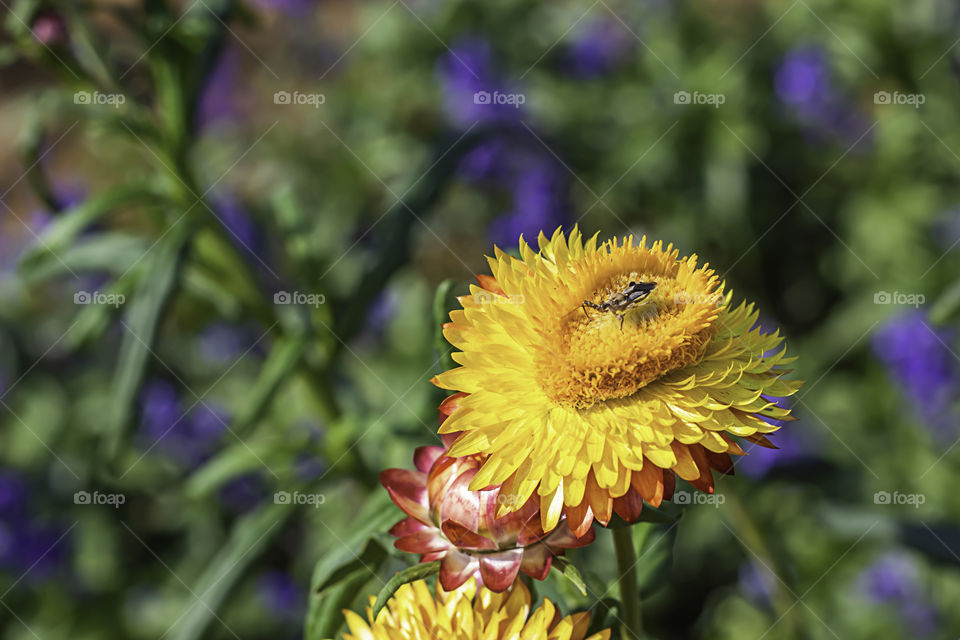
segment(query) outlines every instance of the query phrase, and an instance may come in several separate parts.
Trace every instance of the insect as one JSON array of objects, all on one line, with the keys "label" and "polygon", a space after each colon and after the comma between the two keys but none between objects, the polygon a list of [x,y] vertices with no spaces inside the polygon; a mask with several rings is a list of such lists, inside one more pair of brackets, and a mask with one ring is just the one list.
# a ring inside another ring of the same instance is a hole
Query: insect
[{"label": "insect", "polygon": [[590,317],[585,308],[589,307],[599,311],[612,313],[620,319],[620,328],[622,332],[625,313],[648,297],[657,284],[653,282],[640,282],[630,281],[624,291],[611,293],[605,300],[598,304],[588,300],[583,301],[582,306],[585,316]]}]

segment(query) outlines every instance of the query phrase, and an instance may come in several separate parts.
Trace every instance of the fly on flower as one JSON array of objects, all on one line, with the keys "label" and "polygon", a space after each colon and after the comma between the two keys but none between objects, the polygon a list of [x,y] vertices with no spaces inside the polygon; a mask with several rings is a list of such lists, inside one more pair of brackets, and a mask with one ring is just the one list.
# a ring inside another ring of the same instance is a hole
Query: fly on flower
[{"label": "fly on flower", "polygon": [[605,300],[598,304],[590,300],[583,300],[582,307],[585,315],[589,318],[586,311],[586,306],[602,312],[610,312],[620,319],[620,327],[622,331],[625,314],[649,296],[656,286],[656,282],[640,282],[630,281],[625,290],[611,293]]}]

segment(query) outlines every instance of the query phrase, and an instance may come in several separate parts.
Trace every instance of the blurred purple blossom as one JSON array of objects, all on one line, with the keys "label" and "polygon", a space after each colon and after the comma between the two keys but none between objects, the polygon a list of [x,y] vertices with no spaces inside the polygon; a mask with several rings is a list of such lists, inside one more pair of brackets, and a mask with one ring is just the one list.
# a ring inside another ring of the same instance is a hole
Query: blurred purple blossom
[{"label": "blurred purple blossom", "polygon": [[43,45],[49,47],[59,44],[67,38],[68,33],[66,24],[61,14],[58,12],[50,10],[40,10],[34,18],[31,25],[31,31],[34,39]]},{"label": "blurred purple blossom", "polygon": [[947,441],[957,437],[958,415],[953,405],[957,398],[957,390],[960,383],[960,366],[950,349],[955,337],[954,331],[932,327],[924,311],[912,310],[893,318],[873,336],[873,349],[893,377],[903,388],[918,415],[938,441]]},{"label": "blurred purple blossom", "polygon": [[448,118],[458,126],[467,127],[479,122],[487,122],[503,120],[517,120],[522,114],[522,109],[512,104],[496,103],[491,98],[496,91],[502,94],[518,94],[517,90],[504,80],[496,70],[492,46],[486,39],[470,36],[455,41],[447,52],[438,61],[436,69],[442,89],[445,110]]},{"label": "blurred purple blossom", "polygon": [[625,26],[613,17],[587,20],[580,24],[573,38],[567,46],[564,57],[564,66],[571,75],[582,78],[597,78],[609,73],[631,50],[634,39]]},{"label": "blurred purple blossom", "polygon": [[222,504],[230,511],[236,514],[243,514],[260,505],[269,495],[269,490],[260,472],[249,472],[232,478],[219,489],[219,496]]},{"label": "blurred purple blossom", "polygon": [[206,360],[217,365],[232,364],[246,353],[255,340],[248,331],[241,327],[223,322],[213,322],[199,333],[199,353]]},{"label": "blurred purple blossom", "polygon": [[15,471],[9,470],[0,473],[0,569],[21,573],[28,572],[25,579],[31,582],[39,582],[47,579],[56,568],[61,565],[66,555],[67,540],[63,540],[64,530],[41,520],[27,508],[32,502],[31,489],[25,477]]},{"label": "blurred purple blossom", "polygon": [[801,45],[790,50],[782,59],[774,74],[774,89],[780,101],[807,129],[808,134],[815,138],[827,137],[831,138],[840,137],[852,142],[860,138],[868,129],[868,122],[851,107],[834,85],[827,55],[820,47],[809,45]]},{"label": "blurred purple blossom", "polygon": [[912,557],[902,552],[896,551],[886,553],[878,558],[859,575],[858,582],[858,590],[866,600],[877,605],[891,606],[897,611],[905,626],[911,630],[915,637],[929,637],[938,630],[938,613],[930,603],[930,595],[923,586],[918,566]]},{"label": "blurred purple blossom", "polygon": [[531,163],[513,175],[510,181],[510,188],[513,198],[513,208],[490,223],[489,234],[493,242],[498,245],[511,247],[517,244],[518,239],[522,234],[528,242],[534,240],[541,230],[548,234],[568,220],[569,216],[565,203],[566,180],[556,169],[554,163],[547,161]]},{"label": "blurred purple blossom", "polygon": [[772,602],[777,578],[770,570],[756,560],[747,560],[740,564],[738,575],[738,581],[741,592],[749,600],[760,606],[767,606]]},{"label": "blurred purple blossom", "polygon": [[259,8],[265,10],[275,10],[287,15],[297,17],[307,16],[315,7],[319,6],[319,0],[253,0],[253,3]]},{"label": "blurred purple blossom", "polygon": [[218,449],[228,418],[226,412],[206,401],[198,402],[186,411],[177,390],[170,382],[155,379],[145,385],[141,397],[142,418],[141,423],[141,435],[146,447],[162,454],[174,461],[189,468],[199,465]]},{"label": "blurred purple blossom", "polygon": [[197,102],[195,117],[196,129],[201,130],[222,121],[236,119],[239,114],[239,89],[243,78],[240,51],[235,47],[228,47],[223,50],[207,78]]},{"label": "blurred purple blossom", "polygon": [[257,582],[257,592],[266,609],[278,618],[289,620],[297,620],[301,617],[306,605],[307,596],[306,591],[287,574],[281,571],[272,570],[261,575]]}]

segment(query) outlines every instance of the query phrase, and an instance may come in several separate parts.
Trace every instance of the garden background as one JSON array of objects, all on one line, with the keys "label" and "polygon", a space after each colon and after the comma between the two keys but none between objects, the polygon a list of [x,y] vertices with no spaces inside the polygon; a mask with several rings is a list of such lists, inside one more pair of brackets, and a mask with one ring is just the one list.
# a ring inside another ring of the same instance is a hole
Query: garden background
[{"label": "garden background", "polygon": [[[958,312],[960,308],[960,9],[946,0],[604,0],[569,2],[402,0],[0,1],[0,462],[0,638],[309,638],[325,637],[341,603],[359,610],[388,577],[414,560],[394,550],[385,530],[401,516],[377,481],[381,468],[410,466],[413,447],[436,443],[438,392],[428,380],[450,362],[438,325],[494,249],[575,225],[602,238],[643,233],[710,261],[739,299],[757,300],[765,327],[781,327],[805,385],[791,401],[798,419],[773,437],[780,451],[752,450],[709,501],[680,487],[681,522],[638,529],[646,627],[656,638],[762,639],[956,638],[960,633],[960,440]],[[611,537],[601,530],[596,545],[567,554],[585,577],[586,596],[556,572],[536,587],[567,611],[591,609],[602,624],[616,595]],[[314,593],[337,582],[338,602]]]}]

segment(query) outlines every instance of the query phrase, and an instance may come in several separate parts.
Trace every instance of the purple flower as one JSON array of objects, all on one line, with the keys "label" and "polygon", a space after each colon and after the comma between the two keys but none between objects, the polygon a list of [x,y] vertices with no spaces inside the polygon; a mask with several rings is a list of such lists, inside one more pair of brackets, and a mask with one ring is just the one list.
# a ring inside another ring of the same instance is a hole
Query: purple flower
[{"label": "purple flower", "polygon": [[61,15],[57,12],[49,10],[41,10],[34,18],[30,28],[34,39],[45,46],[53,46],[61,43],[67,38],[68,34],[66,23]]},{"label": "purple flower", "polygon": [[205,85],[198,99],[195,115],[196,128],[201,130],[221,121],[236,119],[239,113],[239,95],[238,88],[243,80],[240,53],[235,47],[230,47],[223,50],[213,68],[207,77]]},{"label": "purple flower", "polygon": [[777,578],[770,570],[760,563],[754,560],[744,561],[740,566],[738,574],[738,581],[741,591],[746,598],[759,605],[769,605],[773,599]]},{"label": "purple flower", "polygon": [[278,618],[296,620],[300,618],[305,607],[306,601],[306,593],[288,574],[273,569],[261,575],[257,582],[257,592],[266,609]]},{"label": "purple flower", "polygon": [[913,631],[916,637],[926,637],[932,635],[938,628],[938,612],[929,604],[930,596],[922,586],[919,569],[912,557],[902,552],[888,552],[878,558],[859,575],[858,582],[858,591],[868,601],[876,605],[893,607],[899,614],[904,624]]},{"label": "purple flower", "polygon": [[548,233],[565,222],[568,218],[564,200],[566,182],[549,161],[534,164],[515,173],[510,187],[513,195],[513,206],[510,211],[492,221],[489,228],[489,233],[494,243],[503,246],[515,246],[521,234],[528,240],[534,239],[541,230]]},{"label": "purple flower", "polygon": [[571,75],[583,78],[594,78],[602,76],[611,71],[631,49],[633,37],[621,23],[613,18],[588,20],[581,24],[574,38],[567,46],[565,54],[565,67]]},{"label": "purple flower", "polygon": [[206,401],[197,403],[186,413],[177,391],[171,383],[160,380],[146,384],[141,399],[142,422],[141,431],[146,447],[155,450],[187,468],[195,467],[210,457],[219,447],[228,417],[224,411]]},{"label": "purple flower", "polygon": [[263,10],[275,10],[290,16],[302,17],[310,13],[319,4],[318,0],[253,0],[253,3]]},{"label": "purple flower", "polygon": [[220,365],[233,363],[247,352],[253,340],[247,331],[236,326],[221,322],[214,322],[199,333],[199,353],[209,362]]},{"label": "purple flower", "polygon": [[467,37],[454,42],[449,51],[439,59],[436,68],[442,89],[445,110],[449,119],[463,128],[478,122],[518,119],[523,112],[517,106],[498,101],[497,96],[519,93],[501,78],[495,67],[492,47],[487,40],[475,37]]},{"label": "purple flower", "polygon": [[903,387],[915,410],[934,436],[940,441],[955,438],[959,416],[953,406],[960,377],[960,368],[949,347],[955,338],[951,330],[937,329],[931,327],[924,312],[917,310],[905,313],[892,319],[873,336],[873,349],[897,382]]},{"label": "purple flower", "polygon": [[219,496],[222,503],[228,510],[236,514],[243,514],[253,509],[265,500],[269,492],[261,474],[257,471],[236,476],[222,486],[219,492]]},{"label": "purple flower", "polygon": [[852,141],[857,140],[868,128],[867,122],[844,101],[834,86],[827,56],[818,46],[798,46],[787,53],[775,71],[774,86],[778,98],[799,121],[805,125],[807,132],[815,138],[830,137],[843,137]]}]

